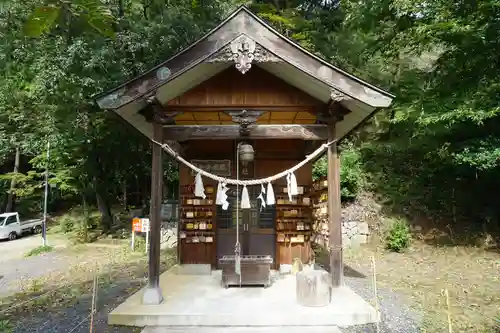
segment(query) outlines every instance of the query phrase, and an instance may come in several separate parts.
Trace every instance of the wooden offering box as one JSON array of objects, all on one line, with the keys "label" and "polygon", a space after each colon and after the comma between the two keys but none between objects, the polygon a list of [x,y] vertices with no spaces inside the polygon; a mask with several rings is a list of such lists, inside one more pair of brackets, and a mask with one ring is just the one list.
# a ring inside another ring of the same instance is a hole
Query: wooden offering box
[{"label": "wooden offering box", "polygon": [[[271,256],[244,255],[245,256],[241,256],[241,285],[261,285],[265,287],[270,286],[272,282],[271,277],[271,267],[273,260]],[[240,276],[235,273],[235,258],[234,254],[229,256],[224,256],[219,259],[219,266],[222,270],[222,278],[221,285],[225,288],[231,286],[240,285]]]}]

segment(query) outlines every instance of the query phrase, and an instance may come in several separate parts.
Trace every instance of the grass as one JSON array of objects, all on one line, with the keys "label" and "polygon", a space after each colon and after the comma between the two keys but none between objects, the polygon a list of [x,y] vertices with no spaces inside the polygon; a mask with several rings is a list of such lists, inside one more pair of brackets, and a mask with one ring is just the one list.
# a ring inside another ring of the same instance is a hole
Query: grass
[{"label": "grass", "polygon": [[8,333],[12,332],[12,325],[10,321],[6,319],[4,320],[0,320],[0,333]]},{"label": "grass", "polygon": [[448,332],[444,290],[448,289],[451,306],[451,316],[453,328],[453,332],[487,333],[494,333],[494,320],[500,313],[500,253],[490,252],[478,248],[457,246],[453,247],[438,247],[417,241],[404,253],[395,253],[386,251],[381,244],[372,244],[353,251],[346,251],[345,260],[347,264],[366,273],[371,271],[370,257],[374,253],[376,260],[378,286],[390,288],[407,296],[409,302],[417,309],[423,313],[423,332],[432,333]]},{"label": "grass", "polygon": [[54,249],[54,247],[50,245],[41,245],[31,250],[25,254],[25,257],[29,257],[39,255],[43,253],[52,252]]}]

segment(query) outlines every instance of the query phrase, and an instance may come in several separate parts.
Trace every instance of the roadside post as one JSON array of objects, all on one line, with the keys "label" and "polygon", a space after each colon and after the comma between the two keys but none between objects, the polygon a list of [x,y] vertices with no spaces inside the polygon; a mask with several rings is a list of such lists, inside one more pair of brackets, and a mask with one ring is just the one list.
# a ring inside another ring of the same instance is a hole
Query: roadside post
[{"label": "roadside post", "polygon": [[44,199],[44,211],[43,215],[42,234],[42,244],[43,246],[47,246],[47,214],[48,192],[48,179],[49,173],[48,169],[49,169],[50,147],[50,141],[47,141],[46,162],[45,178]]}]

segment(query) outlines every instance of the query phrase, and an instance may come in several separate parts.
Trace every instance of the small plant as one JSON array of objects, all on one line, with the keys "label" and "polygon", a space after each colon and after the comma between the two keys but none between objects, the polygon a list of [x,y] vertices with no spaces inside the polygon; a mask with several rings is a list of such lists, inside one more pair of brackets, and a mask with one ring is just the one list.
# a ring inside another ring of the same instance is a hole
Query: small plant
[{"label": "small plant", "polygon": [[39,255],[43,253],[49,252],[53,251],[54,247],[49,245],[41,245],[27,252],[25,256],[28,257]]},{"label": "small plant", "polygon": [[60,229],[62,232],[66,234],[67,233],[72,232],[75,226],[74,219],[71,215],[67,214],[66,214],[59,219],[59,223]]},{"label": "small plant", "polygon": [[13,328],[12,325],[8,319],[0,319],[0,333],[9,333],[13,332]]},{"label": "small plant", "polygon": [[135,249],[133,249],[137,252],[145,252],[146,250],[146,243],[145,238],[138,235],[136,235],[135,240]]},{"label": "small plant", "polygon": [[386,248],[391,251],[398,252],[403,252],[407,248],[408,248],[411,242],[411,234],[410,229],[406,221],[402,219],[394,219],[391,223],[389,228],[385,239],[386,243]]}]

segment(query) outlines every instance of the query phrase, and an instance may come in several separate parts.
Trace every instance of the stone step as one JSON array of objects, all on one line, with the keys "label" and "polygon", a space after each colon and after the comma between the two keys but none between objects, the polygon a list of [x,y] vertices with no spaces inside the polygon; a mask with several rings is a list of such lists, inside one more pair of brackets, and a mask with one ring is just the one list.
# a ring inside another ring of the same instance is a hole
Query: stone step
[{"label": "stone step", "polygon": [[142,333],[280,333],[284,332],[289,333],[341,333],[338,327],[334,326],[272,326],[250,327],[240,327],[236,326],[230,327],[204,327],[202,326],[190,327],[160,326],[154,327],[145,327]]}]

